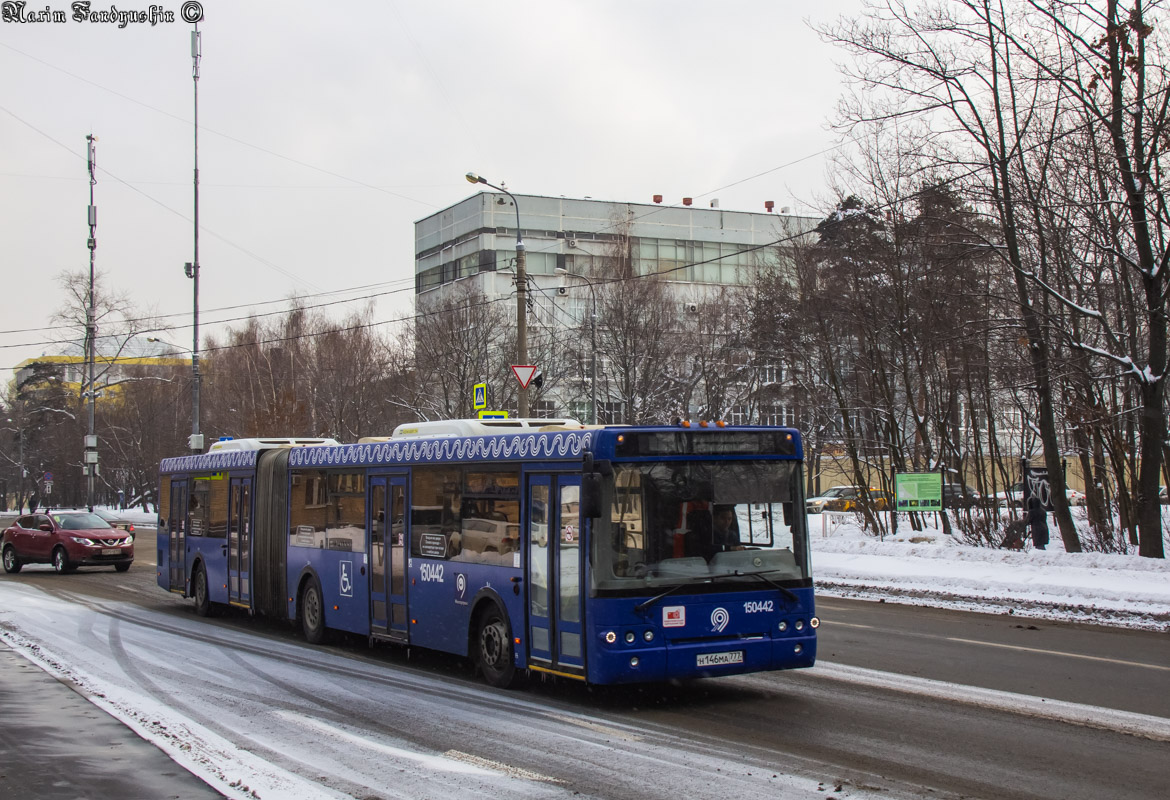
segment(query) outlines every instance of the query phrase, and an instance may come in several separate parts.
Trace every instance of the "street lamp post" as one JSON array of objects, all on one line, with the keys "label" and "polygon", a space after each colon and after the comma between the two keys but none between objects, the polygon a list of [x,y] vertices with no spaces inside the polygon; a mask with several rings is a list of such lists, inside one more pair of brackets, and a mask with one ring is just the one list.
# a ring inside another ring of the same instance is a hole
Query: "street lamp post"
[{"label": "street lamp post", "polygon": [[199,180],[198,157],[198,91],[199,69],[201,54],[201,36],[196,25],[191,35],[191,54],[193,62],[194,106],[194,230],[193,261],[186,265],[187,274],[193,281],[193,336],[192,359],[192,432],[189,442],[189,447],[192,451],[201,453],[203,448],[203,438],[200,431],[200,381],[199,358],[199,276],[200,272],[199,253]]},{"label": "street lamp post", "polygon": [[90,201],[88,209],[89,238],[87,244],[90,254],[89,285],[86,315],[86,353],[88,376],[87,389],[88,401],[88,433],[85,437],[84,458],[87,506],[92,513],[94,503],[95,477],[98,462],[97,441],[95,421],[96,387],[95,373],[96,349],[95,272],[96,230],[96,207],[94,203],[94,196],[96,157],[95,145],[96,137],[87,135],[88,169],[90,184]]},{"label": "street lamp post", "polygon": [[572,272],[562,267],[557,267],[556,272],[583,280],[589,288],[591,299],[591,412],[591,424],[598,424],[597,375],[597,357],[596,334],[597,309],[596,296],[593,282],[584,275]]},{"label": "street lamp post", "polygon": [[[490,183],[477,174],[470,172],[465,176],[469,183],[483,184],[502,192],[511,198],[516,212],[517,227],[516,239],[517,333],[517,365],[528,365],[527,344],[526,298],[527,293],[526,252],[521,230],[518,203],[514,195],[504,188]],[[525,419],[528,415],[528,393],[526,387],[521,386],[518,393],[518,416]]]}]

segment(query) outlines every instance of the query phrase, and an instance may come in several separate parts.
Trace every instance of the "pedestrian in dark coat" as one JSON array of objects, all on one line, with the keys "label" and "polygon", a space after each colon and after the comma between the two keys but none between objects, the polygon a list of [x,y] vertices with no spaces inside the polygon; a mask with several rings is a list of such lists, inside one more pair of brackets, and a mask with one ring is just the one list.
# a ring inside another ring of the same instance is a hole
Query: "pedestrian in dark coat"
[{"label": "pedestrian in dark coat", "polygon": [[1028,522],[1030,527],[1033,545],[1036,550],[1044,550],[1049,541],[1049,532],[1047,522],[1047,513],[1043,504],[1037,495],[1032,495],[1028,501]]}]

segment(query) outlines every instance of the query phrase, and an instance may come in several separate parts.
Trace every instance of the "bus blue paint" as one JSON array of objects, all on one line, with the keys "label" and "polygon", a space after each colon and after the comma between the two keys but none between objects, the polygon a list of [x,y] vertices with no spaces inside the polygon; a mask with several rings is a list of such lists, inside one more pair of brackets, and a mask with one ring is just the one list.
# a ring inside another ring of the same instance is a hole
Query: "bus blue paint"
[{"label": "bus blue paint", "polygon": [[[327,628],[471,657],[498,686],[512,681],[512,667],[604,684],[643,682],[812,666],[816,655],[816,621],[804,507],[801,439],[792,428],[730,427],[703,430],[678,426],[617,427],[406,437],[357,444],[228,451],[163,460],[160,468],[159,586],[188,597],[196,594],[195,569],[206,571],[209,602],[294,621],[301,619],[305,581],[319,584]],[[581,514],[596,500],[601,516]]]}]

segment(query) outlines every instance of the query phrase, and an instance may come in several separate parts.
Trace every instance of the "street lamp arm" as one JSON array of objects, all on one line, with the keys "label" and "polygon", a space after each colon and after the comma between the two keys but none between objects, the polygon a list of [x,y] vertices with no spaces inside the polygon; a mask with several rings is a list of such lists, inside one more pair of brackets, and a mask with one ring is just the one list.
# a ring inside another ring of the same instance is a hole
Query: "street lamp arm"
[{"label": "street lamp arm", "polygon": [[472,172],[468,172],[465,177],[470,183],[477,184],[482,184],[506,194],[512,201],[516,213],[517,227],[517,249],[524,249],[521,233],[518,202],[513,194],[505,188],[491,183],[482,177]]}]

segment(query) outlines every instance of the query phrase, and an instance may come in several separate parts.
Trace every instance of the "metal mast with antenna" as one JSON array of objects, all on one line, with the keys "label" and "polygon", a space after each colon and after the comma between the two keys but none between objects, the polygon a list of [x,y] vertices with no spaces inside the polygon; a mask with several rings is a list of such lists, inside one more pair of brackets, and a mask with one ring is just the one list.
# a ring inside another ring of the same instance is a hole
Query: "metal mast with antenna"
[{"label": "metal mast with antenna", "polygon": [[185,264],[187,276],[193,279],[193,332],[192,365],[192,433],[189,440],[189,448],[196,452],[203,452],[203,437],[200,432],[200,385],[201,379],[199,365],[199,183],[198,154],[198,91],[199,69],[201,54],[201,36],[196,23],[191,35],[191,53],[193,64],[194,107],[194,241],[193,262]]},{"label": "metal mast with antenna", "polygon": [[86,478],[87,507],[92,511],[94,503],[95,478],[98,463],[97,440],[95,425],[96,382],[95,377],[96,345],[95,286],[96,217],[96,206],[94,202],[94,188],[96,184],[96,138],[91,133],[87,138],[87,158],[90,183],[90,198],[88,213],[90,262],[88,296],[86,315],[86,352],[88,379],[83,396],[88,398],[88,434],[85,438],[84,459]]}]

